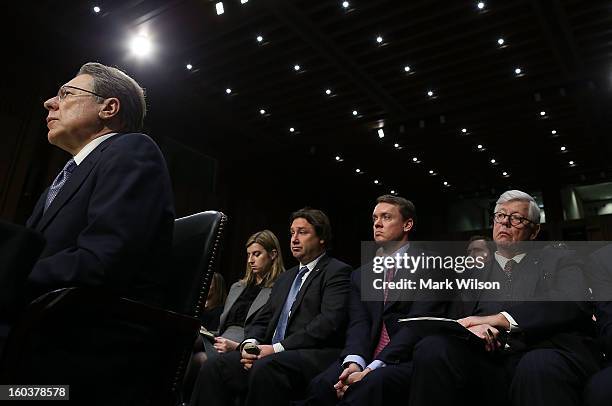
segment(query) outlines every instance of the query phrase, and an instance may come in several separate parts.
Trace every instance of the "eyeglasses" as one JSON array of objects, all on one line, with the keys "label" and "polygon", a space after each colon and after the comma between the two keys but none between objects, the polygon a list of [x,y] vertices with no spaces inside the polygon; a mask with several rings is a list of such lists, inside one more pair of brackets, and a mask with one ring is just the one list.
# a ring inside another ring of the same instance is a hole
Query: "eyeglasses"
[{"label": "eyeglasses", "polygon": [[[105,99],[105,97],[92,91],[74,86],[68,85],[64,85],[59,88],[56,98],[60,101],[64,100],[67,96],[87,96],[91,95],[96,96],[100,98]],[[76,94],[71,92],[70,89],[74,89],[88,93],[89,94]]]},{"label": "eyeglasses", "polygon": [[534,223],[532,221],[524,217],[517,214],[508,214],[500,212],[493,213],[493,218],[494,222],[499,224],[504,223],[508,218],[511,225],[516,228],[521,228],[525,226],[530,223]]}]

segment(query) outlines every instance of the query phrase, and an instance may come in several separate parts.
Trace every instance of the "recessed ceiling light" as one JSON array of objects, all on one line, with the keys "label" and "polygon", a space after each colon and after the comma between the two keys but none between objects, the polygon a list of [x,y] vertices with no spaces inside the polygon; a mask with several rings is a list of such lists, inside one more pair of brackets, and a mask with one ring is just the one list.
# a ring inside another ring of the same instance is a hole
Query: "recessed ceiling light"
[{"label": "recessed ceiling light", "polygon": [[186,67],[187,70],[192,70],[193,66],[191,64],[187,64]]},{"label": "recessed ceiling light", "polygon": [[392,194],[396,194],[396,191],[395,190],[391,190],[390,193]]},{"label": "recessed ceiling light", "polygon": [[509,176],[509,173],[507,171],[503,171],[502,174],[502,176],[507,177]]},{"label": "recessed ceiling light", "polygon": [[231,94],[232,90],[231,88],[226,88],[225,92],[227,93],[225,94]]},{"label": "recessed ceiling light", "polygon": [[434,93],[432,90],[428,90],[427,93],[427,94],[429,97],[433,97]]},{"label": "recessed ceiling light", "polygon": [[341,162],[342,160],[341,156],[337,155],[335,158],[336,161]]},{"label": "recessed ceiling light", "polygon": [[414,162],[418,162],[419,161],[417,157],[413,157],[412,160]]},{"label": "recessed ceiling light", "polygon": [[399,148],[400,147],[399,143],[395,143],[394,146],[395,148]]},{"label": "recessed ceiling light", "polygon": [[343,1],[342,3],[342,7],[346,9],[346,7],[347,9],[350,5],[348,1]]},{"label": "recessed ceiling light", "polygon": [[385,137],[384,130],[381,128],[377,130],[378,135],[381,139]]},{"label": "recessed ceiling light", "polygon": [[243,4],[244,4],[248,2],[248,0],[240,0],[242,5]]},{"label": "recessed ceiling light", "polygon": [[144,34],[140,34],[132,38],[130,45],[132,52],[138,56],[144,57],[148,55],[152,51],[152,46],[151,42],[148,37]]},{"label": "recessed ceiling light", "polygon": [[94,5],[93,10],[95,13],[99,13],[101,10],[99,6],[95,6]]},{"label": "recessed ceiling light", "polygon": [[378,186],[379,182],[378,180],[374,180],[374,184],[377,184]]},{"label": "recessed ceiling light", "polygon": [[405,67],[404,65],[404,71],[406,72],[410,72],[411,70],[410,66],[406,65]]},{"label": "recessed ceiling light", "polygon": [[294,69],[295,71],[299,71],[301,69],[300,65],[296,64],[295,66],[294,64]]},{"label": "recessed ceiling light", "polygon": [[327,95],[331,95],[332,92],[331,89],[326,89],[325,92]]},{"label": "recessed ceiling light", "polygon": [[266,111],[265,109],[260,109],[260,111],[259,111],[261,115],[263,115],[267,112]]},{"label": "recessed ceiling light", "polygon": [[357,173],[361,173],[361,171],[358,167],[357,169],[355,169],[356,174]]},{"label": "recessed ceiling light", "polygon": [[220,15],[224,13],[224,7],[222,2],[217,2],[215,5],[217,15]]},{"label": "recessed ceiling light", "polygon": [[482,144],[478,144],[477,147],[477,149],[482,150],[483,149],[483,145]]},{"label": "recessed ceiling light", "polygon": [[556,135],[557,133],[557,131],[556,130],[552,130],[551,133],[552,135]]},{"label": "recessed ceiling light", "polygon": [[515,68],[514,72],[516,75],[520,75],[522,73],[522,69],[520,68]]},{"label": "recessed ceiling light", "polygon": [[382,35],[381,37],[380,35],[376,37],[376,42],[380,44],[381,42],[382,44],[383,40]]},{"label": "recessed ceiling light", "polygon": [[357,116],[358,115],[358,111],[357,110],[353,110],[352,113],[353,116]]},{"label": "recessed ceiling light", "polygon": [[290,127],[289,130],[291,133],[295,132],[295,128],[294,127]]},{"label": "recessed ceiling light", "polygon": [[499,38],[497,41],[498,45],[500,45],[500,46],[504,44],[505,42],[506,41],[502,38]]},{"label": "recessed ceiling light", "polygon": [[576,165],[574,161],[572,160],[570,160],[569,163],[570,166],[575,166]]},{"label": "recessed ceiling light", "polygon": [[540,114],[540,116],[545,116],[546,114],[546,112],[545,111],[541,111]]},{"label": "recessed ceiling light", "polygon": [[260,43],[263,41],[263,37],[260,35],[259,34],[256,38],[257,42],[261,42]]},{"label": "recessed ceiling light", "polygon": [[565,146],[561,146],[560,149],[563,153],[564,152],[566,151],[566,147]]},{"label": "recessed ceiling light", "polygon": [[448,187],[449,186],[451,185],[446,181],[445,182],[444,180],[443,185]]},{"label": "recessed ceiling light", "polygon": [[495,164],[496,162],[496,161],[493,157],[491,160],[490,158],[490,163]]},{"label": "recessed ceiling light", "polygon": [[484,9],[485,5],[485,3],[483,2],[478,2],[477,4],[477,8],[481,10]]},{"label": "recessed ceiling light", "polygon": [[462,128],[461,131],[464,135],[465,134],[467,133],[467,129],[466,128]]}]

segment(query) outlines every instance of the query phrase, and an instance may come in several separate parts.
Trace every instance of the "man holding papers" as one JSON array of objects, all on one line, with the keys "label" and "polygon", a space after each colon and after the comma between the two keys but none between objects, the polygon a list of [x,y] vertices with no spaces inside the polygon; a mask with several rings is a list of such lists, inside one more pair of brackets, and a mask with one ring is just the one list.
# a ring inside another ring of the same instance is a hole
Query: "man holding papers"
[{"label": "man holding papers", "polygon": [[[497,202],[494,214],[493,238],[498,248],[487,270],[486,278],[504,281],[501,295],[494,297],[485,292],[465,309],[468,316],[458,321],[483,341],[481,345],[448,334],[426,337],[415,346],[409,405],[452,405],[472,403],[484,403],[522,405],[581,405],[582,388],[586,380],[597,368],[590,334],[592,326],[590,310],[585,300],[586,290],[580,265],[566,249],[548,247],[528,250],[523,242],[535,239],[539,231],[540,210],[533,197],[523,192],[512,190],[502,194]],[[500,333],[507,333],[507,340],[500,340]]]}]

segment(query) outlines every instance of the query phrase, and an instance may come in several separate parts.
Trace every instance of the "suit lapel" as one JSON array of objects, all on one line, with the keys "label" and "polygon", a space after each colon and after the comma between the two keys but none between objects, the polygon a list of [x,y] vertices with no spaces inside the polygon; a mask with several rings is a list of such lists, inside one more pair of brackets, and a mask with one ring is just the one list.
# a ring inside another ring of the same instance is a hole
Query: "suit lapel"
[{"label": "suit lapel", "polygon": [[262,288],[250,307],[247,314],[246,321],[248,321],[251,317],[255,313],[268,301],[270,294],[272,288]]},{"label": "suit lapel", "polygon": [[59,193],[48,208],[44,213],[36,227],[37,231],[41,232],[55,216],[64,205],[78,190],[82,184],[89,175],[96,164],[99,160],[102,152],[113,140],[120,136],[120,133],[104,141],[89,154],[74,170],[69,180],[62,188]]},{"label": "suit lapel", "polygon": [[224,310],[220,317],[220,327],[224,325],[225,321],[230,310],[238,298],[245,288],[245,286],[240,283],[238,283],[236,288],[230,289],[226,302],[224,306]]},{"label": "suit lapel", "polygon": [[43,212],[44,207],[44,203],[50,187],[47,187],[39,198],[30,217],[29,217],[25,225],[29,228],[36,228],[37,223],[39,222]]},{"label": "suit lapel", "polygon": [[306,293],[309,287],[312,283],[314,279],[318,278],[324,270],[330,259],[327,255],[324,255],[318,262],[314,269],[310,273],[308,277],[304,282],[300,289],[297,297],[291,308],[291,313],[288,322],[288,324],[295,313],[294,310],[298,308]]}]

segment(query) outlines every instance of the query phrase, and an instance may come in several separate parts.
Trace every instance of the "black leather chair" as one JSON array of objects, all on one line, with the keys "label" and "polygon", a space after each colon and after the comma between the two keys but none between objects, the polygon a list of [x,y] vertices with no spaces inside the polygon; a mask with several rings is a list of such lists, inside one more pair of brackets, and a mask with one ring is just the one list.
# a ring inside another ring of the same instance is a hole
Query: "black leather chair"
[{"label": "black leather chair", "polygon": [[[180,401],[179,388],[200,324],[199,316],[204,307],[212,275],[218,267],[222,238],[226,229],[227,218],[223,213],[208,211],[175,220],[173,251],[173,263],[169,270],[172,274],[168,289],[169,302],[165,309],[153,307],[133,300],[117,297],[103,291],[76,287],[62,289],[47,293],[31,303],[12,329],[0,363],[0,384],[24,384],[34,377],[38,368],[60,358],[62,363],[69,365],[73,375],[81,373],[80,367],[92,361],[87,358],[87,343],[100,339],[118,343],[106,354],[96,354],[95,363],[108,362],[110,366],[121,365],[122,356],[128,357],[139,351],[148,364],[139,369],[138,375],[127,375],[121,386],[125,388],[126,397],[112,399],[112,405],[175,405]],[[109,400],[96,402],[98,393],[89,398],[87,404],[110,404]],[[81,398],[89,395],[85,389],[80,391]],[[62,339],[54,341],[54,332]],[[56,384],[68,383],[58,378]],[[120,374],[122,369],[118,368],[113,372]],[[131,377],[135,380],[132,388]]]}]

